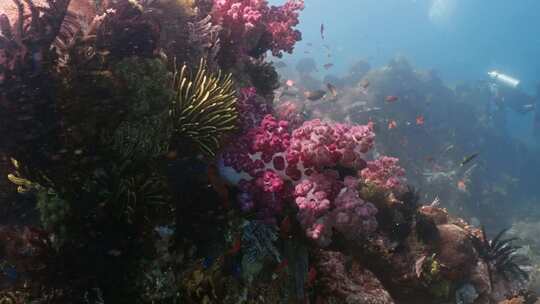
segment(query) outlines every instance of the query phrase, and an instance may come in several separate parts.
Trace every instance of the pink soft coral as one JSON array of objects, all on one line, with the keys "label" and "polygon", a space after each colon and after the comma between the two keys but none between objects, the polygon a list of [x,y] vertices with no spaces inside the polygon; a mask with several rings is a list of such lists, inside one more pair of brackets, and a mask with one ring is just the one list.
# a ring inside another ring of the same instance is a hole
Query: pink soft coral
[{"label": "pink soft coral", "polygon": [[299,222],[306,231],[307,236],[321,246],[328,246],[332,239],[332,231],[334,230],[343,234],[346,239],[354,240],[361,236],[374,232],[377,227],[377,222],[375,218],[377,211],[374,205],[361,199],[357,189],[359,184],[358,180],[352,177],[346,177],[344,182],[339,181],[337,172],[328,170],[323,173],[315,173],[310,176],[297,185],[295,189],[295,201],[299,210],[298,215]]},{"label": "pink soft coral", "polygon": [[338,166],[344,166],[355,169],[364,168],[366,164],[362,157],[373,146],[374,136],[372,124],[364,125],[353,125],[325,122],[318,120],[307,121],[291,133],[287,121],[278,120],[271,115],[266,115],[259,124],[242,135],[221,155],[221,174],[231,182],[240,186],[240,190],[244,192],[240,201],[244,210],[254,209],[260,215],[268,219],[279,213],[288,199],[293,198],[299,210],[298,218],[308,237],[324,247],[331,242],[333,229],[341,233],[349,240],[376,230],[377,225],[375,219],[376,209],[372,204],[362,200],[358,194],[359,180],[350,176],[342,180],[337,171],[327,169]]},{"label": "pink soft coral", "polygon": [[301,39],[301,32],[292,28],[298,24],[299,11],[304,8],[303,0],[290,0],[282,6],[275,6],[269,7],[267,1],[263,0],[214,0],[214,6],[212,16],[214,23],[219,25],[223,28],[221,40],[227,44],[236,47],[241,55],[252,54],[256,54],[256,57],[270,49],[275,56],[281,56],[283,52],[292,52],[295,43]]},{"label": "pink soft coral", "polygon": [[294,194],[296,204],[298,208],[298,219],[301,225],[306,231],[306,235],[321,246],[326,246],[330,244],[332,235],[332,222],[329,213],[331,207],[331,202],[336,196],[342,184],[338,180],[339,175],[336,171],[328,170],[322,173],[314,173],[296,185]]},{"label": "pink soft coral", "polygon": [[360,175],[365,183],[374,185],[386,191],[400,191],[404,189],[405,185],[405,177],[404,179],[405,172],[403,168],[398,165],[398,159],[393,157],[383,156],[375,160],[367,162],[367,167],[361,170]]},{"label": "pink soft coral", "polygon": [[287,160],[291,163],[296,163],[302,161],[304,168],[313,168],[317,169],[325,167],[332,167],[338,165],[354,168],[363,167],[364,162],[362,158],[362,154],[367,152],[373,145],[374,139],[373,124],[352,126],[338,123],[332,124],[317,119],[306,122],[292,133],[291,146],[287,153]]}]

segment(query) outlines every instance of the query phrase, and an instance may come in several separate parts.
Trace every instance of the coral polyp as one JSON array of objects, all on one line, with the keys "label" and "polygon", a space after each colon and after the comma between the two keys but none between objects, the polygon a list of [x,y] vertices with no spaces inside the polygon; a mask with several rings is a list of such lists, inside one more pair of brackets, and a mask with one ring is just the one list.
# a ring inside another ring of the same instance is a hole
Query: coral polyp
[{"label": "coral polyp", "polygon": [[213,156],[220,145],[221,136],[235,129],[238,116],[236,105],[236,92],[231,74],[224,75],[220,69],[216,75],[208,72],[206,61],[202,58],[195,74],[190,74],[186,65],[182,66],[179,71],[174,73],[173,82],[175,93],[174,99],[171,104],[169,113],[173,123],[175,136],[181,140],[189,140],[196,144],[206,155]]}]

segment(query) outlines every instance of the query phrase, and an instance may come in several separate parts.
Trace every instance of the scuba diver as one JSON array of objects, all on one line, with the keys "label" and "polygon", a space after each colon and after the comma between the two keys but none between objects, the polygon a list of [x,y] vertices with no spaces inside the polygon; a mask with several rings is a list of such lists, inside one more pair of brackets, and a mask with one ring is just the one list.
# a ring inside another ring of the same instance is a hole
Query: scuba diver
[{"label": "scuba diver", "polygon": [[491,101],[488,105],[490,107],[489,111],[496,125],[501,126],[506,125],[506,118],[505,109],[510,108],[515,112],[524,115],[534,111],[533,126],[533,135],[538,138],[540,138],[540,111],[536,111],[540,104],[540,83],[537,87],[536,92],[536,96],[532,96],[524,92],[519,85],[520,81],[512,77],[496,71],[492,71],[487,73],[491,80],[487,83],[490,91]]},{"label": "scuba diver", "polygon": [[537,96],[531,96],[522,91],[519,86],[520,81],[509,76],[496,71],[492,71],[487,74],[492,80],[490,83],[490,88],[493,98],[493,102],[499,109],[508,107],[517,113],[524,114],[534,111],[537,105]]}]

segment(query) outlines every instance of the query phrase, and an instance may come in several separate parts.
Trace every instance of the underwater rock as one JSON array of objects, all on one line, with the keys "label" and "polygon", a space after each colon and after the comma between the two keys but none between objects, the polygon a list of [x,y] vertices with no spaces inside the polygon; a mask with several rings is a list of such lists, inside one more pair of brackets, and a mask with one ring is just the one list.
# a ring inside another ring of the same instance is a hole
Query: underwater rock
[{"label": "underwater rock", "polygon": [[434,221],[436,225],[440,225],[447,224],[449,219],[449,217],[448,213],[446,209],[432,206],[422,206],[419,210],[420,213]]},{"label": "underwater rock", "polygon": [[328,303],[330,298],[335,303],[344,303],[351,304],[355,303],[370,304],[390,304],[395,303],[391,296],[384,288],[376,276],[368,270],[363,268],[356,260],[349,263],[347,257],[343,254],[339,252],[320,250],[315,253],[316,266],[318,274],[317,286],[321,288],[321,294],[327,299],[321,303]]},{"label": "underwater rock", "polygon": [[[488,296],[491,291],[490,280],[487,265],[485,262],[479,260],[472,270],[469,278],[471,282],[474,286],[476,291],[480,296],[475,304],[484,303],[483,299],[488,300]],[[490,302],[485,302],[488,303]]]},{"label": "underwater rock", "polygon": [[446,266],[441,271],[444,277],[453,281],[462,279],[468,277],[473,267],[476,263],[477,258],[472,244],[465,230],[453,224],[446,224],[444,225],[439,225],[438,227],[440,234],[440,246],[438,256],[440,263]]},{"label": "underwater rock", "polygon": [[460,288],[456,291],[456,304],[473,304],[476,299],[477,299],[479,296],[473,285],[467,283]]}]

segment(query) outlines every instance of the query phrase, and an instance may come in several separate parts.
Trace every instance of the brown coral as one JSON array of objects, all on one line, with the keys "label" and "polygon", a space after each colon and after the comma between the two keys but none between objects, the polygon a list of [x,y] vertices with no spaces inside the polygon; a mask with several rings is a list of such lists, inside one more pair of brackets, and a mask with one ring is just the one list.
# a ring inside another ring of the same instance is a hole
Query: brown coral
[{"label": "brown coral", "polygon": [[347,258],[343,253],[323,250],[319,250],[316,254],[315,259],[316,268],[318,273],[317,286],[321,288],[321,293],[323,297],[338,300],[338,303],[345,303],[350,304],[354,303],[375,304],[393,304],[394,300],[392,298],[372,272],[364,268],[356,261],[352,261],[349,267],[346,266],[347,262]]}]

